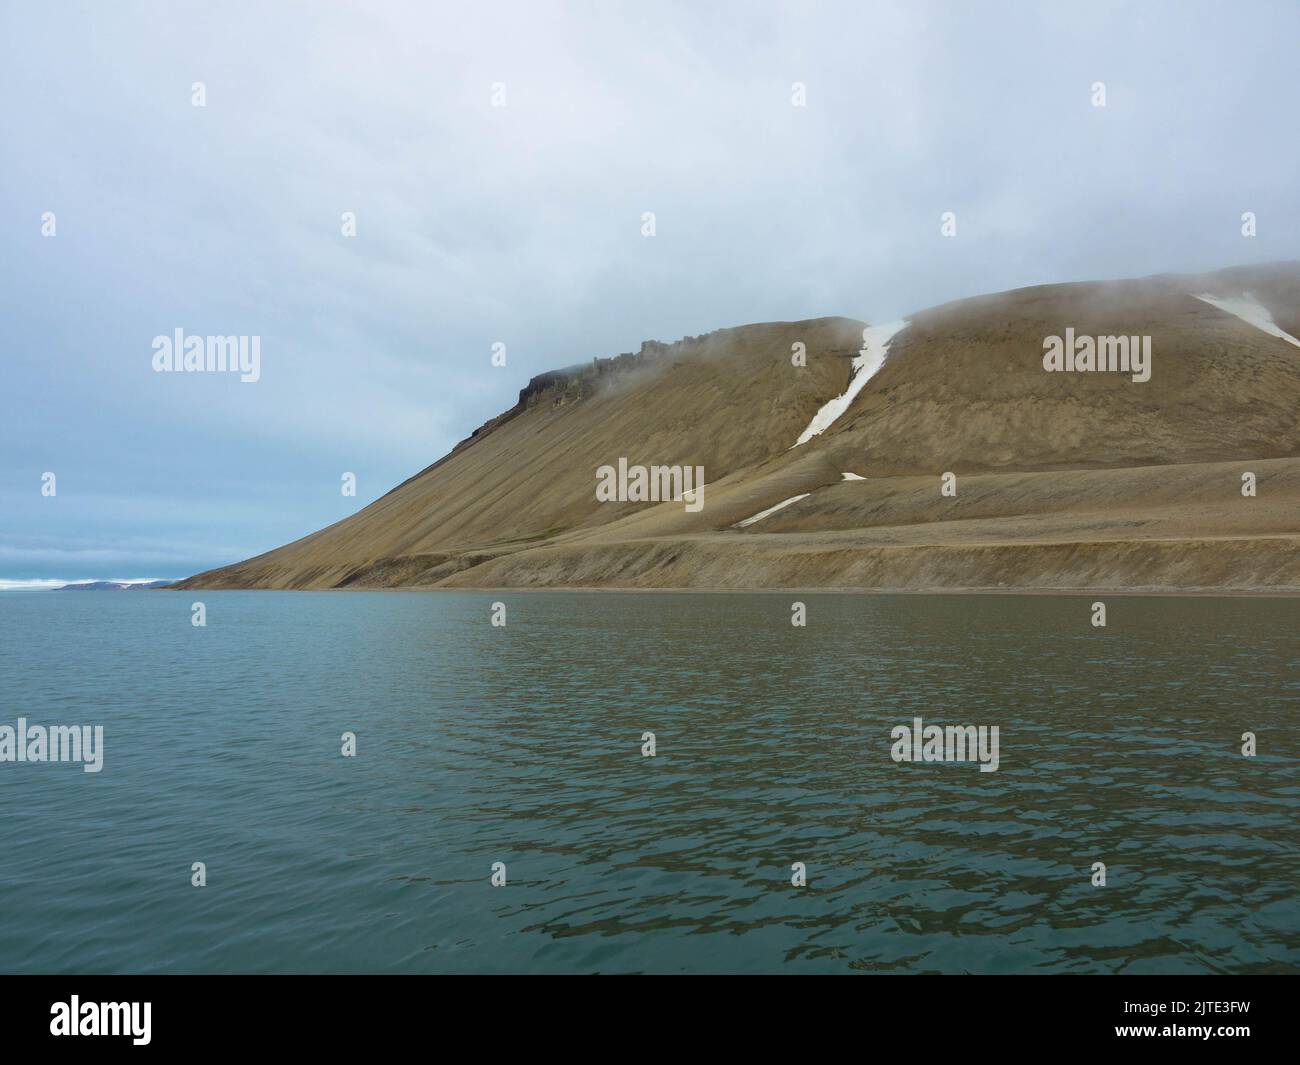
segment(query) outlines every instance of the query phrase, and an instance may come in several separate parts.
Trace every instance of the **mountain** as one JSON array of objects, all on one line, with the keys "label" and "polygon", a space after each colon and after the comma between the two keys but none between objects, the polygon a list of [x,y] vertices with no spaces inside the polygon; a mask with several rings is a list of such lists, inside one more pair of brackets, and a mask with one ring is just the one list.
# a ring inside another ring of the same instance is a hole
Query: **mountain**
[{"label": "mountain", "polygon": [[[447,455],[354,515],[274,551],[179,582],[179,588],[539,587],[1189,590],[1300,591],[1300,262],[1211,273],[1040,286],[948,303],[887,327],[834,317],[727,329],[533,378],[512,408],[481,427]],[[703,502],[599,502],[597,469],[627,464],[704,467]],[[1150,373],[1043,368],[1050,336],[1115,355],[1119,336],[1137,353],[1149,337]],[[806,366],[791,365],[796,344],[806,348]],[[1244,474],[1254,474],[1255,496],[1243,495]]]}]

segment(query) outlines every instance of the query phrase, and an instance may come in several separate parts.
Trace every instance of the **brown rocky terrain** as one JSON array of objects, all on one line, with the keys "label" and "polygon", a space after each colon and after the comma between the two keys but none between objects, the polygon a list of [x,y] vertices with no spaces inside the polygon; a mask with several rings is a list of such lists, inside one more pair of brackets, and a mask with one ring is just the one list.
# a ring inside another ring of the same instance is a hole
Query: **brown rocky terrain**
[{"label": "brown rocky terrain", "polygon": [[[1276,332],[1300,337],[1300,263],[1287,263],[1202,274],[1042,286],[954,302],[914,314],[893,338],[885,363],[824,433],[791,447],[822,405],[848,387],[865,323],[843,317],[743,326],[669,344],[647,342],[639,352],[533,378],[515,407],[480,428],[443,458],[346,520],[273,551],[181,582],[183,588],[528,587],[964,589],[1192,590],[1295,593],[1300,584],[1300,346]],[[1042,364],[1044,338],[1069,328],[1077,335],[1151,336],[1152,376],[1139,384],[1123,373],[1047,373]],[[692,514],[683,503],[599,502],[595,470],[622,457],[635,464],[704,466],[706,483],[703,507]],[[1197,296],[1236,300],[1272,319],[1272,332]],[[804,497],[741,529],[735,524],[795,496]],[[807,366],[790,364],[795,342],[806,345]],[[956,496],[940,494],[945,471],[956,475]],[[1246,471],[1257,477],[1257,496],[1241,495]]]}]

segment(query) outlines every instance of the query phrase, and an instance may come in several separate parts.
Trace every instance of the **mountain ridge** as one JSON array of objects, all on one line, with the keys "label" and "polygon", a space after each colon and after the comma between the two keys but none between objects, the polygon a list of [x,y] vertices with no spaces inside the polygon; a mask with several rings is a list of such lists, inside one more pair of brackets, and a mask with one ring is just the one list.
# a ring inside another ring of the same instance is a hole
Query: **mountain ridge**
[{"label": "mountain ridge", "polygon": [[[1300,512],[1300,350],[1300,262],[1284,262],[1194,274],[1038,286],[965,298],[914,313],[893,336],[879,367],[857,382],[865,322],[836,316],[735,326],[533,376],[513,407],[482,424],[443,456],[348,518],[260,556],[190,577],[176,587],[848,587],[929,590],[1011,587],[1103,588],[1104,558],[1116,560],[1116,582],[1142,577],[1119,564],[1144,556],[1154,568],[1139,585],[1157,589],[1300,589],[1296,514]],[[595,471],[622,458],[630,463],[704,466],[707,481],[699,514],[678,503],[597,502]],[[1151,337],[1151,381],[1111,372],[1045,373],[1044,339],[1068,327],[1079,335]],[[823,433],[794,446],[819,410],[853,383],[860,391]],[[1043,545],[1048,525],[1055,543],[1075,546],[1077,573]],[[1241,496],[1239,474],[1257,474],[1258,496]],[[918,565],[907,553],[947,553],[941,564]],[[943,473],[956,475],[956,496],[941,495]],[[784,501],[786,506],[744,528],[734,526]],[[792,364],[798,344],[806,350],[806,365]],[[1246,307],[1254,322],[1222,308]],[[1156,551],[1154,529],[1171,547]]]}]

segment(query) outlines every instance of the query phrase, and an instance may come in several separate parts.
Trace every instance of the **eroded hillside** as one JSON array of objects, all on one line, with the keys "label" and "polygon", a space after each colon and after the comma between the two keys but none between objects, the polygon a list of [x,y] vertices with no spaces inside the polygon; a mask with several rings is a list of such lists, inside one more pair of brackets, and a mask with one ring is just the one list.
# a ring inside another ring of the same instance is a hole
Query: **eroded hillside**
[{"label": "eroded hillside", "polygon": [[[1199,275],[1044,286],[947,303],[875,332],[880,349],[868,358],[863,322],[841,318],[743,326],[539,376],[523,388],[517,405],[479,429],[446,456],[351,517],[267,554],[188,579],[182,587],[380,587],[971,588],[1300,590],[1300,263]],[[632,463],[703,466],[704,504],[597,501],[596,470],[624,458]],[[1075,336],[1150,338],[1150,379],[1136,382],[1130,372],[1045,372],[1044,337]],[[845,402],[822,414],[825,430],[794,446],[827,404],[838,396]],[[806,366],[791,365],[794,344],[806,346]],[[1255,496],[1241,494],[1247,472],[1256,480]]]}]

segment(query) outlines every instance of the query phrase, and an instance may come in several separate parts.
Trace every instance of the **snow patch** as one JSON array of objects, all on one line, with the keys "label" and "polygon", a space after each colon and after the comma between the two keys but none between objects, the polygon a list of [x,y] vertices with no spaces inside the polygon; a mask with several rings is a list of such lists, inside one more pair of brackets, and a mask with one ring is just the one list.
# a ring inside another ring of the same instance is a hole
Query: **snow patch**
[{"label": "snow patch", "polygon": [[1249,292],[1236,297],[1219,297],[1209,294],[1199,294],[1196,298],[1232,315],[1265,332],[1300,347],[1300,340],[1284,331],[1275,324],[1269,311]]},{"label": "snow patch", "polygon": [[749,526],[778,511],[808,496],[812,493],[804,493],[787,499],[750,517],[735,524],[733,528],[741,528]]},{"label": "snow patch", "polygon": [[876,374],[884,364],[891,341],[908,322],[904,319],[888,324],[864,329],[862,349],[852,363],[854,374],[845,392],[823,405],[792,447],[797,447],[823,432],[845,412],[870,378]]},{"label": "snow patch", "polygon": [[842,472],[842,480],[847,481],[863,481],[867,479],[851,472]]}]

